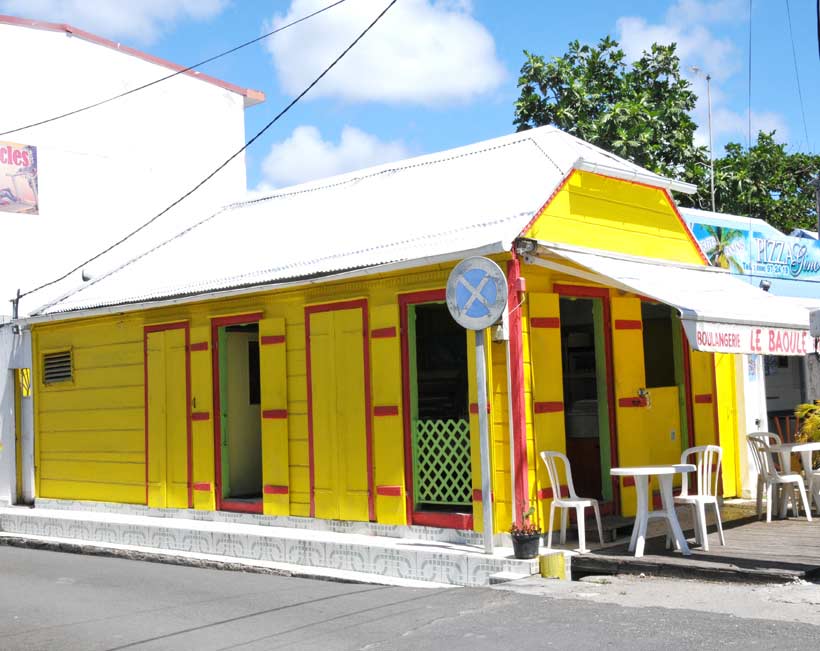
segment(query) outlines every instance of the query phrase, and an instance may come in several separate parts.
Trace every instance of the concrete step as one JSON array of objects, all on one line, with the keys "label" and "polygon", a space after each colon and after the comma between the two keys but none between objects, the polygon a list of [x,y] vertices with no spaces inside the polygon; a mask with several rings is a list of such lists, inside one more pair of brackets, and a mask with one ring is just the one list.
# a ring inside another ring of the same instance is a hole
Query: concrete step
[{"label": "concrete step", "polygon": [[528,576],[539,573],[539,559],[521,560],[513,558],[511,548],[497,548],[494,555],[485,555],[481,546],[444,542],[241,523],[88,511],[17,507],[0,508],[0,532],[13,535],[75,541],[88,544],[122,546],[160,552],[179,552],[215,556],[247,562],[285,563],[293,566],[319,568],[371,576],[462,586],[487,586],[493,574]]}]

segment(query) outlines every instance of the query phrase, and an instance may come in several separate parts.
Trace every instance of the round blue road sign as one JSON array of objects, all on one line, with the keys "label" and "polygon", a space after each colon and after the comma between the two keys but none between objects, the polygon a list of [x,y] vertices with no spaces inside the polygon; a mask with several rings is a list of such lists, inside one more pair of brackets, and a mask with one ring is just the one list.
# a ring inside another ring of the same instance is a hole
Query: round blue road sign
[{"label": "round blue road sign", "polygon": [[452,316],[463,327],[473,330],[481,330],[495,324],[502,315],[507,301],[506,277],[500,267],[492,260],[482,257],[472,257],[464,260],[455,267],[448,278],[446,293],[446,302]]}]

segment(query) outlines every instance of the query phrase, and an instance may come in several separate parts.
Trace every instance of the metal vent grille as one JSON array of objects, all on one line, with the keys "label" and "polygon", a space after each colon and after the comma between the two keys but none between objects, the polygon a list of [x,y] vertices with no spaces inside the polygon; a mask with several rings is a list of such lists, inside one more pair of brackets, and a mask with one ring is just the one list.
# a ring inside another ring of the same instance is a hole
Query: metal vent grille
[{"label": "metal vent grille", "polygon": [[64,381],[68,381],[72,379],[72,367],[71,350],[61,352],[45,354],[43,357],[43,373],[44,383],[47,384]]}]

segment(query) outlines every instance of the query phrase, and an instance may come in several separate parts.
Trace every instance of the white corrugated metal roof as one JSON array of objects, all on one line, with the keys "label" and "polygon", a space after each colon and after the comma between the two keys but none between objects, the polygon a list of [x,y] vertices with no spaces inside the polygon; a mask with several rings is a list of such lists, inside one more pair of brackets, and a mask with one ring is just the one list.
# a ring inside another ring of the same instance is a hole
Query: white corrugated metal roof
[{"label": "white corrugated metal roof", "polygon": [[167,241],[33,313],[43,315],[143,302],[251,286],[262,286],[388,264],[451,255],[475,249],[509,251],[514,240],[574,166],[594,164],[628,175],[640,174],[642,181],[668,187],[669,181],[554,128],[543,127],[459,148],[388,164],[280,190],[267,197],[228,206]]}]

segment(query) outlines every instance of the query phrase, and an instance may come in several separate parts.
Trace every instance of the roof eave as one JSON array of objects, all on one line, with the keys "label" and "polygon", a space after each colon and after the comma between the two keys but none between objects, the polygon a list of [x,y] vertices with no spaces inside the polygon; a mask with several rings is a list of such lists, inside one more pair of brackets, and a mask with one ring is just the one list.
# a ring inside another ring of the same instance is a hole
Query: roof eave
[{"label": "roof eave", "polygon": [[131,303],[122,303],[39,315],[35,313],[28,317],[19,319],[15,323],[24,326],[42,323],[64,321],[114,314],[137,312],[141,310],[233,297],[277,289],[287,289],[336,281],[361,278],[386,273],[452,262],[470,256],[509,253],[512,247],[512,241],[498,241],[475,248],[396,262],[377,265],[311,278],[280,282],[275,281],[249,286],[196,293],[170,298],[162,297]]}]

